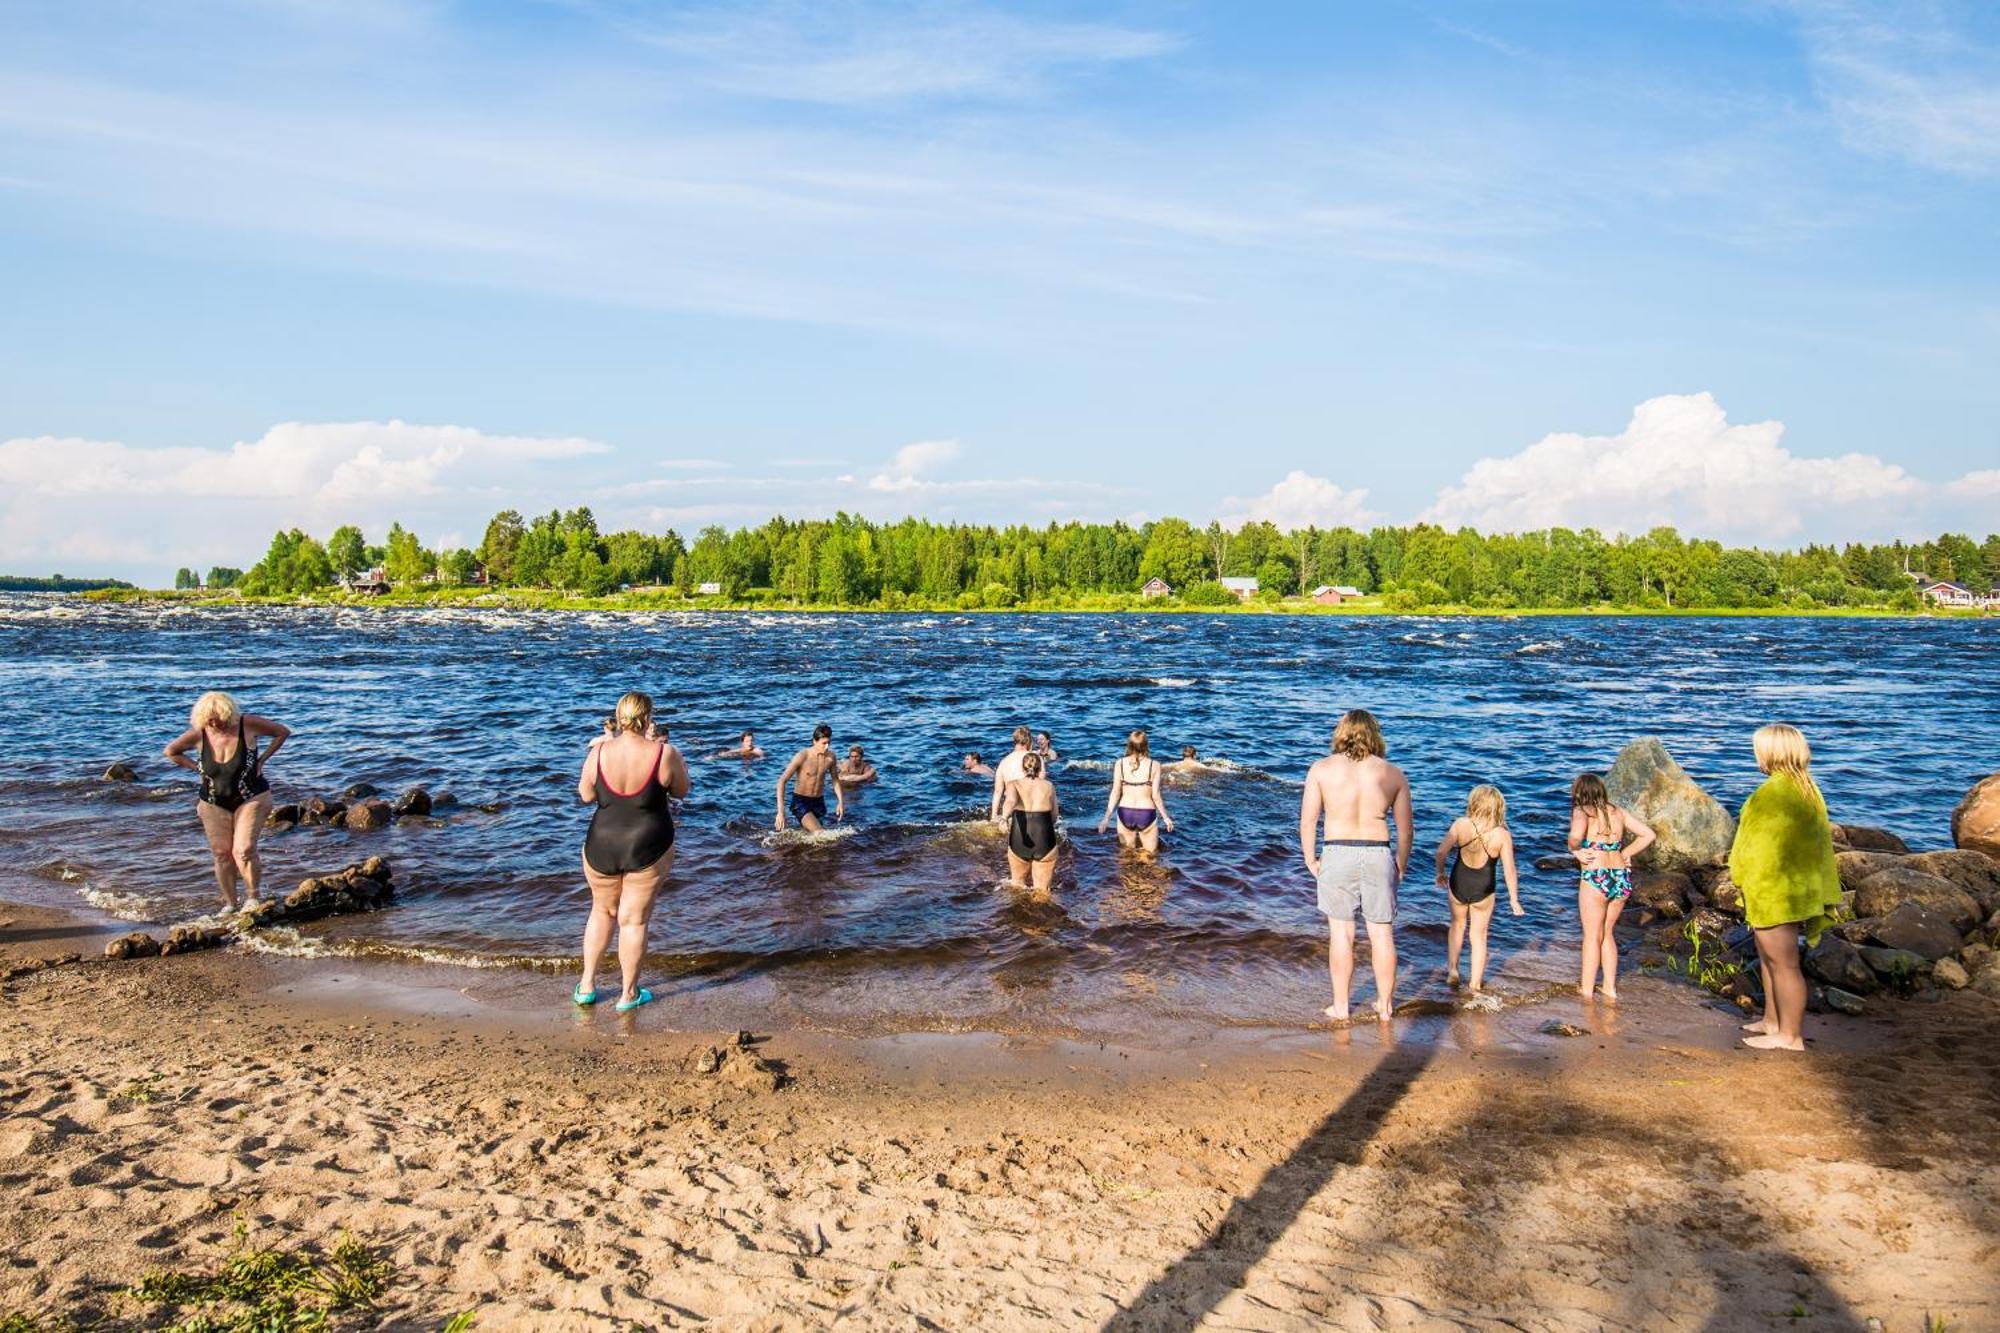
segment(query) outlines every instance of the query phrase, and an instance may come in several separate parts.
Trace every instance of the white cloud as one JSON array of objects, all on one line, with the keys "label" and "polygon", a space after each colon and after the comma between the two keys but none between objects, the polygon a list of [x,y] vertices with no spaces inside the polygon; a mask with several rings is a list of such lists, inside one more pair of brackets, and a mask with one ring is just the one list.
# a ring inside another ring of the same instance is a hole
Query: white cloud
[{"label": "white cloud", "polygon": [[2000,498],[2000,469],[1986,469],[1968,473],[1952,482],[1948,489],[1955,495],[1965,498],[1977,499]]},{"label": "white cloud", "polygon": [[955,439],[916,441],[903,446],[896,453],[883,472],[871,479],[870,486],[878,490],[908,490],[936,484],[919,481],[920,477],[957,458],[961,451],[961,444]]},{"label": "white cloud", "polygon": [[1295,469],[1261,495],[1247,498],[1231,497],[1223,501],[1223,516],[1227,522],[1267,521],[1286,531],[1309,527],[1368,526],[1382,516],[1366,507],[1367,489],[1351,490]]},{"label": "white cloud", "polygon": [[1553,433],[1515,455],[1480,460],[1420,516],[1424,521],[1496,532],[1567,526],[1631,533],[1668,523],[1694,534],[1728,539],[1777,542],[1793,538],[1810,524],[1837,517],[1848,536],[1879,525],[1929,488],[1897,466],[1865,453],[1819,458],[1797,456],[1781,446],[1784,425],[1775,421],[1732,425],[1710,393],[1659,396],[1638,405],[1622,433],[1606,436]]},{"label": "white cloud", "polygon": [[36,569],[56,559],[133,567],[198,563],[246,564],[257,557],[270,530],[296,524],[323,537],[334,524],[357,521],[379,530],[393,517],[408,523],[427,519],[469,531],[502,504],[517,503],[521,491],[552,491],[559,478],[547,464],[568,463],[608,451],[605,445],[581,438],[497,435],[466,427],[389,422],[280,423],[256,439],[220,448],[189,446],[144,447],[84,438],[28,437],[0,440],[0,560]]}]

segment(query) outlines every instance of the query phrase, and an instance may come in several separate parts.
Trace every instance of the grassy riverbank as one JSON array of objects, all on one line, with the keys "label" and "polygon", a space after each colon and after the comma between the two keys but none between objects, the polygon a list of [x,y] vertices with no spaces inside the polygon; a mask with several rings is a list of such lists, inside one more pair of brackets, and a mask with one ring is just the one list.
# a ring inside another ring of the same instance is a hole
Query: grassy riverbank
[{"label": "grassy riverbank", "polygon": [[1880,607],[1685,607],[1603,604],[1567,607],[1500,607],[1447,604],[1416,606],[1377,596],[1326,606],[1303,599],[1256,600],[1232,605],[1199,605],[1171,599],[1146,600],[1134,594],[1084,594],[1057,599],[1023,600],[1008,606],[968,605],[960,601],[930,601],[908,597],[893,604],[798,603],[777,598],[685,596],[671,589],[638,589],[595,596],[549,589],[428,586],[370,596],[328,592],[290,596],[249,597],[232,591],[189,591],[110,589],[83,594],[94,602],[171,603],[200,607],[249,605],[374,607],[384,609],[437,608],[621,612],[632,611],[984,614],[1047,613],[1113,613],[1335,616],[1402,615],[1504,618],[1565,616],[1796,617],[1849,618],[1978,618],[1982,612]]}]

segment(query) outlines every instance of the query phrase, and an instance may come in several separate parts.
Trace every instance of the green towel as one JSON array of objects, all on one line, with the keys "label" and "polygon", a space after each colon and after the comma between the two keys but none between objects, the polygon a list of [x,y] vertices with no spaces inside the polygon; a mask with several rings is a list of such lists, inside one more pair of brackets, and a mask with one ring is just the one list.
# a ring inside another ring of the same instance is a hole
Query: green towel
[{"label": "green towel", "polygon": [[1841,894],[1828,816],[1824,803],[1787,776],[1777,773],[1766,779],[1743,805],[1729,860],[1729,875],[1741,890],[1746,919],[1753,928],[1765,928],[1803,922],[1809,941],[1816,942]]}]

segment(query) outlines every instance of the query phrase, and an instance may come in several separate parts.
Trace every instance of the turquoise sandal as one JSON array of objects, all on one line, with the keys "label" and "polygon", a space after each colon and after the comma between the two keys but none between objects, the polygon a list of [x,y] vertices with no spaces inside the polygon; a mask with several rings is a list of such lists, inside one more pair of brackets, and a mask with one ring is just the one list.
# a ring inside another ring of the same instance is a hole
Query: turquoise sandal
[{"label": "turquoise sandal", "polygon": [[654,997],[650,990],[641,987],[632,999],[618,1001],[615,1006],[617,1012],[627,1012],[649,1003],[653,1001]]},{"label": "turquoise sandal", "polygon": [[594,1005],[597,1000],[597,994],[594,989],[588,992],[583,991],[580,981],[573,990],[572,999],[575,1004],[582,1006]]}]

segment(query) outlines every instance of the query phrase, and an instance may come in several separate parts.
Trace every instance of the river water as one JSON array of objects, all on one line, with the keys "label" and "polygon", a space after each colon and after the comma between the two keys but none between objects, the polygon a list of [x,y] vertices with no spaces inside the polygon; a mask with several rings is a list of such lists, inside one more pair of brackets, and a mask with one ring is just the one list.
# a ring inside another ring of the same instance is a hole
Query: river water
[{"label": "river water", "polygon": [[[313,827],[267,835],[264,857],[275,891],[371,852],[392,859],[401,894],[390,910],[264,933],[256,947],[303,954],[410,956],[469,967],[547,970],[552,1003],[561,1001],[587,903],[577,863],[588,812],[573,795],[583,748],[621,691],[646,689],[693,764],[672,882],[653,918],[654,974],[695,988],[755,974],[773,1025],[1117,1031],[1158,1023],[1219,1027],[1305,1024],[1324,1002],[1324,927],[1296,847],[1300,780],[1346,707],[1375,710],[1414,786],[1418,852],[1399,924],[1409,997],[1441,998],[1445,900],[1426,872],[1431,848],[1476,781],[1504,789],[1523,856],[1525,919],[1495,918],[1497,990],[1529,999],[1571,973],[1575,876],[1531,869],[1532,856],[1561,849],[1569,781],[1638,736],[1659,735],[1694,776],[1733,808],[1756,783],[1749,733],[1771,719],[1806,729],[1836,818],[1891,827],[1917,846],[1947,846],[1949,808],[2000,756],[2000,621],[1955,620],[994,615],[634,614],[299,608],[202,609],[0,597],[0,678],[13,705],[0,716],[0,896],[92,907],[128,920],[164,924],[198,917],[214,902],[190,776],[158,759],[198,692],[221,687],[297,732],[268,772],[281,802],[372,781],[390,795],[414,783],[458,798],[445,817],[363,834]],[[1069,836],[1052,905],[1022,904],[1006,889],[1002,842],[984,823],[987,783],[955,773],[964,750],[1001,754],[1016,722],[1053,732]],[[1150,727],[1156,755],[1193,743],[1216,767],[1174,781],[1166,796],[1180,828],[1153,862],[1095,832],[1113,760],[1129,727]],[[867,749],[883,779],[851,802],[848,823],[820,837],[771,830],[776,773],[819,721]],[[703,758],[751,727],[772,757],[756,764]],[[142,783],[105,783],[97,776],[117,758],[136,764]]]}]

